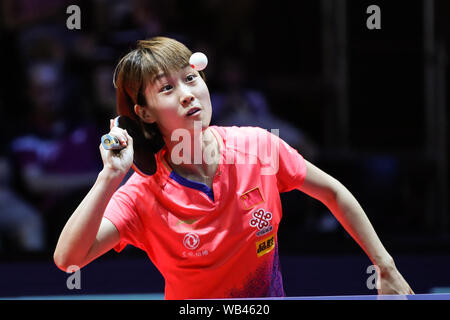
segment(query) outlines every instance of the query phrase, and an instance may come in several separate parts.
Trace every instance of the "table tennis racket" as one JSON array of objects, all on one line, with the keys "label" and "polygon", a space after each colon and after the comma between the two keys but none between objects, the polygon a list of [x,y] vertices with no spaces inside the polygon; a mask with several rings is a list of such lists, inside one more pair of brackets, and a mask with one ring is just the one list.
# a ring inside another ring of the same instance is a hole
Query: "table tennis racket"
[{"label": "table tennis racket", "polygon": [[[151,139],[146,138],[138,122],[126,116],[119,116],[114,119],[114,125],[126,130],[133,139],[134,158],[132,168],[139,174],[143,176],[150,176],[154,174],[157,168],[155,154],[165,145],[160,132],[149,127],[153,125],[143,124],[155,134]],[[117,138],[109,134],[104,134],[101,139],[102,146],[107,150],[121,150],[123,147]]]}]

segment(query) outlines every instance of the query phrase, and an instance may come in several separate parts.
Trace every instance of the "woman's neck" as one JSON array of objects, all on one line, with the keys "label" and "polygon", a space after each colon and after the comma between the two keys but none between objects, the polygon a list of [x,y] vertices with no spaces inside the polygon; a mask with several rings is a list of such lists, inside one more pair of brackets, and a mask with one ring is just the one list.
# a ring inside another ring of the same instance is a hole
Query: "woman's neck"
[{"label": "woman's neck", "polygon": [[220,150],[218,142],[210,128],[206,128],[206,129],[194,134],[186,135],[182,137],[178,141],[174,141],[166,139],[166,146],[168,150],[166,154],[166,160],[173,170],[178,174],[188,179],[205,183],[210,186],[217,170],[220,157]]}]

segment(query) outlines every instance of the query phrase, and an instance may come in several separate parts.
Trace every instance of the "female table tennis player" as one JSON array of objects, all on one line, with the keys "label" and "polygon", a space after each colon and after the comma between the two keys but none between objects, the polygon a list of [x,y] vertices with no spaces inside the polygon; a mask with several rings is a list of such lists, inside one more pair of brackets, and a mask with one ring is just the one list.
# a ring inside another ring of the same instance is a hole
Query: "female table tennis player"
[{"label": "female table tennis player", "polygon": [[[338,181],[307,161],[294,149],[269,131],[252,127],[226,127],[210,126],[212,110],[209,92],[202,73],[194,69],[188,62],[192,52],[178,41],[168,38],[158,37],[138,42],[137,48],[123,57],[116,68],[115,79],[119,115],[126,115],[142,124],[153,125],[165,144],[155,155],[156,172],[150,176],[134,173],[123,186],[119,186],[133,163],[133,137],[125,130],[113,125],[109,134],[117,138],[124,148],[119,152],[99,147],[104,166],[92,188],[69,219],[62,231],[54,253],[54,261],[60,269],[65,270],[72,265],[83,267],[112,248],[120,252],[128,243],[144,250],[165,279],[165,299],[253,297],[283,296],[284,292],[278,256],[277,231],[282,215],[279,193],[297,189],[325,204],[347,231],[357,242],[375,265],[379,267],[379,294],[413,294],[412,290],[397,269],[393,259],[383,246],[362,208],[348,190]],[[179,139],[173,139],[173,132],[188,132],[189,136],[180,161]],[[209,160],[195,161],[195,149],[208,150]],[[276,145],[276,157],[264,157],[272,146]],[[150,140],[152,132],[145,132]]]}]

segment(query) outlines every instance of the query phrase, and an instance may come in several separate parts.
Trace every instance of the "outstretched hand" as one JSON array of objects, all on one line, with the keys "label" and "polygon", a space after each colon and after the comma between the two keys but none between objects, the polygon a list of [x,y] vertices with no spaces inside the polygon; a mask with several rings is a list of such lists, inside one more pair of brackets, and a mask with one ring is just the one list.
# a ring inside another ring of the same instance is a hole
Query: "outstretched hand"
[{"label": "outstretched hand", "polygon": [[397,269],[395,265],[393,264],[387,267],[381,267],[379,273],[378,295],[387,295],[391,294],[400,295],[409,295],[414,294],[413,290],[411,289],[409,285]]}]

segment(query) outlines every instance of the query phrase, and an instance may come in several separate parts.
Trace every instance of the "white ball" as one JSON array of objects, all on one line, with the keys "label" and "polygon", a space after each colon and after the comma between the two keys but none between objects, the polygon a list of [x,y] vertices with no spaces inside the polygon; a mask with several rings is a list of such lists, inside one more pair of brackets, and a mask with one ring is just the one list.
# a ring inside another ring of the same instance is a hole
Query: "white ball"
[{"label": "white ball", "polygon": [[208,63],[208,59],[207,59],[206,55],[200,52],[194,52],[196,53],[192,54],[189,60],[190,65],[196,70],[199,71],[205,69]]}]

